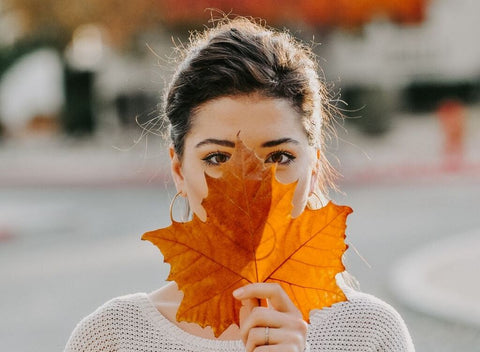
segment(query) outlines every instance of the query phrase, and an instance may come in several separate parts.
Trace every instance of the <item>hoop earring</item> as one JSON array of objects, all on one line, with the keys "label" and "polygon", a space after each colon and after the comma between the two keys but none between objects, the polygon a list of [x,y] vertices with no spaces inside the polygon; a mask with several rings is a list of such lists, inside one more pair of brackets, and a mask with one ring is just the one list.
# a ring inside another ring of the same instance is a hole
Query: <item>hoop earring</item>
[{"label": "hoop earring", "polygon": [[[317,202],[314,202],[316,203],[318,202],[320,205],[320,207],[324,207],[323,201],[321,197],[315,192],[317,191],[312,191],[311,196],[315,196],[315,197],[317,200]],[[313,205],[312,206],[313,201],[309,201],[311,200],[307,201],[307,207],[312,210],[317,209],[319,208]]]},{"label": "hoop earring", "polygon": [[[180,191],[176,193],[171,202],[170,205],[169,213],[172,223],[175,221],[173,217],[173,210],[175,203],[179,196],[183,198],[186,198],[183,192]],[[190,215],[190,208],[187,200],[185,200],[186,203],[185,208],[185,212],[184,216],[181,220],[180,222],[187,222]]]}]

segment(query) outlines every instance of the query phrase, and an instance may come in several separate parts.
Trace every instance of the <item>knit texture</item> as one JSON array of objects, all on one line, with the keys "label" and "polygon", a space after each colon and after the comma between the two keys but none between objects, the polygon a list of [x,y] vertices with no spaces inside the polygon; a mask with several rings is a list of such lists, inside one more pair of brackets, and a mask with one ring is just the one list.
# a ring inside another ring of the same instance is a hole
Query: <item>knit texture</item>
[{"label": "knit texture", "polygon": [[[154,306],[145,293],[137,293],[116,298],[106,303],[81,321],[74,330],[65,348],[65,352],[122,351],[133,351],[148,352],[171,351],[194,352],[202,351],[221,352],[241,352],[245,350],[241,340],[230,341],[206,339],[192,335],[182,330],[164,317]],[[337,351],[348,352],[379,351],[412,352],[414,348],[408,331],[400,315],[389,305],[373,296],[355,291],[350,288],[343,288],[348,300],[320,310],[311,311],[307,340],[310,351],[332,352]]]}]

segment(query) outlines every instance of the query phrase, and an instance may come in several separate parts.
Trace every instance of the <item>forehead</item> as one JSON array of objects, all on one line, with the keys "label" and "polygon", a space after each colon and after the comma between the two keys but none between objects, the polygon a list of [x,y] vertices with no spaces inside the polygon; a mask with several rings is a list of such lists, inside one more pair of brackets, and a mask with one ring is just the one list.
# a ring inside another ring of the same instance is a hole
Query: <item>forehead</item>
[{"label": "forehead", "polygon": [[255,94],[253,95],[245,95],[222,97],[208,102],[201,105],[192,116],[192,123],[189,137],[196,137],[200,138],[206,134],[214,135],[218,135],[224,138],[235,138],[239,132],[242,140],[249,139],[264,139],[282,137],[287,135],[302,140],[307,140],[307,135],[301,121],[301,116],[291,105],[287,99],[270,98]]}]

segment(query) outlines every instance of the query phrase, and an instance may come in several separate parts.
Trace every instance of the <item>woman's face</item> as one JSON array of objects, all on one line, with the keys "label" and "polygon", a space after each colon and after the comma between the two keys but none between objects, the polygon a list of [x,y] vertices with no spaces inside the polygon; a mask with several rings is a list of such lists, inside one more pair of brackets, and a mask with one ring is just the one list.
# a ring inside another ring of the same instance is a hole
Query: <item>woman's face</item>
[{"label": "woman's face", "polygon": [[170,152],[172,159],[172,172],[177,190],[187,196],[192,211],[202,220],[206,221],[206,213],[200,202],[209,194],[204,173],[214,177],[221,177],[220,165],[228,161],[233,152],[238,134],[245,145],[251,149],[267,164],[277,163],[276,178],[283,183],[298,182],[293,201],[292,217],[296,217],[303,211],[309,194],[313,191],[317,178],[318,153],[314,147],[309,145],[306,133],[301,123],[299,114],[292,108],[287,100],[282,99],[268,98],[255,94],[256,95],[224,97],[210,101],[202,105],[193,116],[191,128],[185,139],[184,153],[181,161],[171,147]]}]

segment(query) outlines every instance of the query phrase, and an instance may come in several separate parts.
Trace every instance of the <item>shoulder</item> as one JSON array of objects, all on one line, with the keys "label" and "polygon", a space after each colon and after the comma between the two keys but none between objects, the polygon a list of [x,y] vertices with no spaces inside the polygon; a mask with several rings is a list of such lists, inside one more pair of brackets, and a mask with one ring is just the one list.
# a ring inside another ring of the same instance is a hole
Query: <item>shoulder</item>
[{"label": "shoulder", "polygon": [[107,302],[79,322],[73,331],[66,346],[65,351],[71,352],[76,351],[93,351],[115,349],[122,339],[137,333],[138,328],[149,324],[149,312],[148,299],[146,293],[137,293],[115,298]]},{"label": "shoulder", "polygon": [[[413,343],[405,323],[400,315],[391,305],[372,295],[360,292],[348,287],[342,287],[348,301],[338,303],[324,309],[312,311],[310,319],[311,324],[310,333],[312,351],[316,350],[313,346],[324,344],[328,346],[338,343],[343,351],[368,351],[372,350],[379,351],[409,352],[414,351]],[[319,346],[318,350],[330,350],[324,346]]]}]

